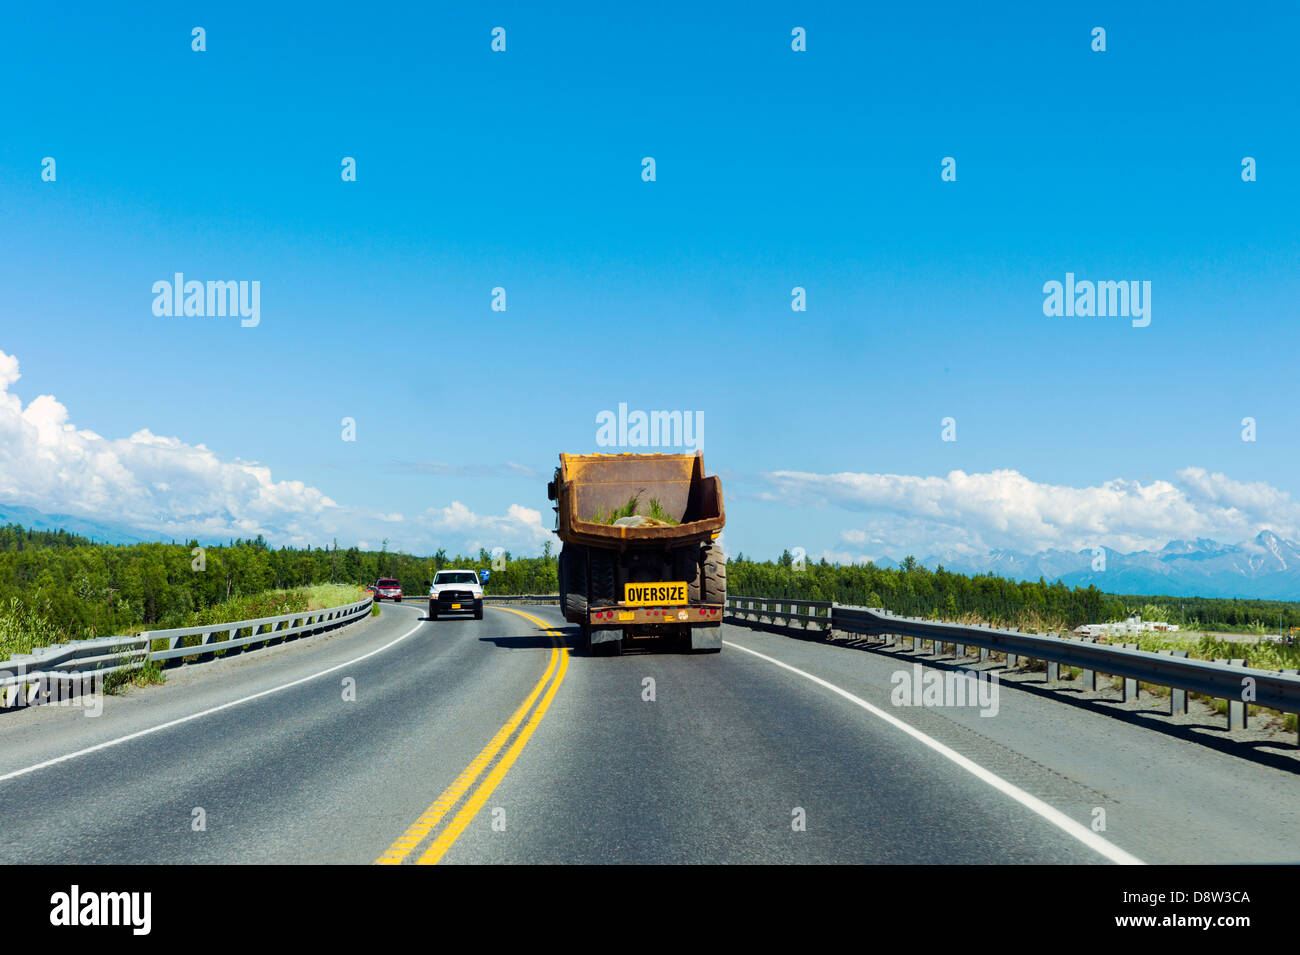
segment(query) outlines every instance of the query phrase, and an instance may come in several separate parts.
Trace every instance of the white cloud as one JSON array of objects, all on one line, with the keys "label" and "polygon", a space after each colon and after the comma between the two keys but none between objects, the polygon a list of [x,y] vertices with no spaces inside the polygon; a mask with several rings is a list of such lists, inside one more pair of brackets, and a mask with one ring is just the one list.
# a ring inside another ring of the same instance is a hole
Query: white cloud
[{"label": "white cloud", "polygon": [[179,539],[195,536],[206,539],[263,535],[275,542],[300,546],[390,538],[394,546],[429,554],[440,545],[454,551],[480,538],[518,552],[535,552],[549,535],[538,512],[514,504],[501,516],[477,515],[458,502],[405,521],[402,514],[340,505],[320,490],[297,480],[275,480],[267,466],[240,460],[222,460],[202,444],[191,444],[141,428],[126,438],[106,438],[71,424],[67,408],[50,395],[40,395],[26,406],[8,389],[21,378],[17,358],[0,351],[0,502],[24,505],[48,512],[70,513]]},{"label": "white cloud", "polygon": [[775,472],[764,475],[772,489],[763,498],[816,507],[837,507],[870,515],[862,525],[842,531],[840,538],[869,556],[895,555],[901,552],[976,555],[1003,548],[1031,553],[1050,548],[1077,550],[1103,545],[1123,552],[1159,548],[1172,539],[1206,537],[1233,543],[1268,529],[1293,540],[1300,536],[1300,508],[1287,493],[1262,482],[1240,482],[1198,467],[1178,471],[1176,481],[1158,480],[1145,483],[1117,478],[1089,488],[1042,484],[1012,469],[974,474],[954,470],[945,476],[924,477],[892,474]]},{"label": "white cloud", "polygon": [[541,512],[515,504],[510,505],[505,515],[497,516],[476,514],[460,502],[454,501],[444,508],[430,508],[416,521],[436,532],[464,535],[467,550],[500,546],[509,549],[523,546],[530,551],[540,547],[543,541],[554,538],[550,529],[543,526]]}]

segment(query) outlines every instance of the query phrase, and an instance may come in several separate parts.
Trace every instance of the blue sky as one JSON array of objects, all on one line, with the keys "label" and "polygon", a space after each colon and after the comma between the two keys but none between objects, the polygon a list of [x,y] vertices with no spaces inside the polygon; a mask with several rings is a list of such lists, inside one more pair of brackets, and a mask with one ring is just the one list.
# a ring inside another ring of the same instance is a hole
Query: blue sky
[{"label": "blue sky", "polygon": [[[0,351],[10,358],[0,491],[2,501],[220,537],[255,528],[280,541],[538,549],[551,520],[543,483],[560,450],[595,451],[595,415],[606,408],[702,411],[706,466],[726,477],[729,550],[767,556],[797,546],[843,559],[1006,547],[1155,546],[1172,537],[1244,538],[1265,527],[1297,536],[1295,325],[1300,294],[1294,5],[1092,4],[904,8],[814,4],[661,5],[618,12],[605,5],[369,8],[364,5],[142,5],[130,14],[9,7],[0,24],[0,290]],[[1044,317],[1042,284],[1066,276],[1152,282],[1152,320]],[[260,281],[261,322],[153,315],[151,285],[180,271],[189,279]],[[807,312],[790,310],[792,287],[807,289]],[[940,181],[944,156],[957,159],[957,182]],[[341,181],[343,156],[356,157],[357,182]],[[791,51],[793,27],[807,29],[807,52]],[[1244,156],[1257,159],[1258,181],[1241,181]],[[642,157],[656,158],[656,182],[641,181]],[[506,52],[489,49],[494,26],[506,28]],[[1257,441],[1241,441],[1243,417],[1257,419]],[[340,440],[342,418],[357,420],[357,441]],[[957,441],[939,440],[945,416],[957,420]],[[1090,49],[1093,27],[1107,29],[1105,53]],[[507,289],[507,311],[489,308],[495,286]],[[44,156],[56,158],[57,181],[41,181]],[[206,29],[206,52],[190,50],[194,26]]]}]

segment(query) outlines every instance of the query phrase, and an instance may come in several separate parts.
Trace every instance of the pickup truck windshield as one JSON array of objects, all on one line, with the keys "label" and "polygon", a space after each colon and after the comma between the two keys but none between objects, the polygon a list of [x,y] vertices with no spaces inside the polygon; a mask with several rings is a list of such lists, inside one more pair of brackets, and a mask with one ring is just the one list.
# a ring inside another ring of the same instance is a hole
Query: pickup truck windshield
[{"label": "pickup truck windshield", "polygon": [[443,572],[437,574],[434,581],[435,585],[459,584],[474,584],[478,582],[478,576],[472,572]]}]

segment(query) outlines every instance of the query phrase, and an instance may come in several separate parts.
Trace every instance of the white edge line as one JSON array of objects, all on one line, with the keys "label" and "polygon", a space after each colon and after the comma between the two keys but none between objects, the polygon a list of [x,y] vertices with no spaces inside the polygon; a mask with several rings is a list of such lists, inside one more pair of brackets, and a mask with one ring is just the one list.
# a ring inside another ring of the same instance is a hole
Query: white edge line
[{"label": "white edge line", "polygon": [[835,693],[911,736],[992,787],[1013,799],[1094,851],[1116,864],[1133,865],[1145,865],[1142,861],[1048,804],[889,713],[827,681],[767,655],[730,641],[724,641],[726,645],[750,654],[803,677]]},{"label": "white edge line", "polygon": [[342,663],[298,679],[182,717],[47,760],[0,776],[0,783],[19,777],[86,755],[103,750],[186,723],[285,690],[360,662],[390,648],[404,640],[420,629],[422,621],[417,625],[388,643]]}]

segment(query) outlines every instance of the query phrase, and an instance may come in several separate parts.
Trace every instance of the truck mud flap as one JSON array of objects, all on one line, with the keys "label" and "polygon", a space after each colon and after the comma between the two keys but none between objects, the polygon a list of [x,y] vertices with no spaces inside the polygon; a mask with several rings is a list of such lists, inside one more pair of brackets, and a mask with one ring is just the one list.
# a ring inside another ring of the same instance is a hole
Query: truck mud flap
[{"label": "truck mud flap", "polygon": [[715,651],[721,649],[723,640],[721,626],[698,626],[690,628],[690,648],[694,651]]}]

